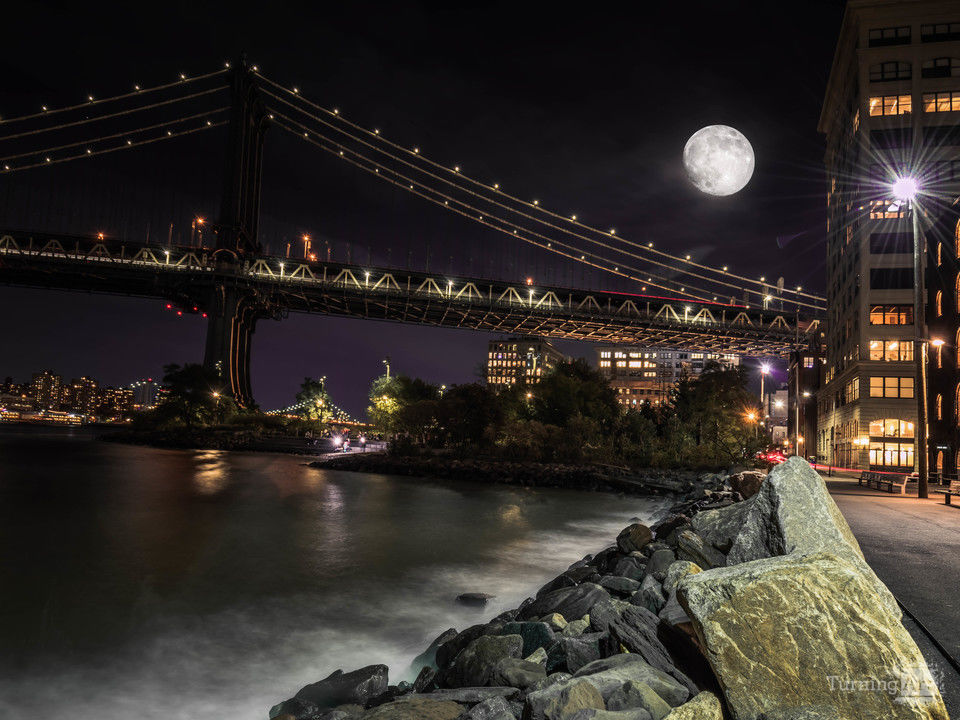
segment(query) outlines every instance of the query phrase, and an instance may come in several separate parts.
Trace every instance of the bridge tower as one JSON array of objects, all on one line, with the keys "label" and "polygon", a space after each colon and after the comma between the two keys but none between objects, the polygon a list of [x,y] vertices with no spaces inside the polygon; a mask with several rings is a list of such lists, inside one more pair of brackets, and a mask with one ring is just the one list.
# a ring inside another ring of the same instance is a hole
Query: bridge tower
[{"label": "bridge tower", "polygon": [[258,253],[261,248],[258,238],[263,144],[268,122],[268,115],[259,93],[253,70],[242,59],[233,65],[231,87],[232,103],[226,157],[224,185],[217,231],[214,257],[218,273],[204,304],[209,316],[203,366],[226,379],[230,392],[241,407],[249,407],[253,402],[250,378],[250,356],[252,337],[257,319],[268,315],[263,301],[251,284],[244,283],[239,272],[249,257]]}]

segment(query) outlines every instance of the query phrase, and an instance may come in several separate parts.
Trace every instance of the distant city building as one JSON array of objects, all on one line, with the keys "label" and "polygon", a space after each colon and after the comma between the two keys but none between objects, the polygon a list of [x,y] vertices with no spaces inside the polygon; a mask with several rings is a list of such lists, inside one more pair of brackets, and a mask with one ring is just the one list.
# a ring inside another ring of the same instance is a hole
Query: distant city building
[{"label": "distant city building", "polygon": [[[818,340],[824,333],[819,333],[808,349],[791,353],[789,357],[788,372],[787,440],[790,451],[808,458],[817,454],[818,416],[827,414],[820,412],[819,405],[827,403],[825,396],[819,393],[824,373],[825,361],[824,351]],[[828,461],[827,457],[820,456],[817,460]]]},{"label": "distant city building", "polygon": [[131,411],[133,406],[134,392],[128,388],[122,388],[108,387],[102,390],[98,412],[101,416],[118,415],[122,415]]},{"label": "distant city building", "polygon": [[89,416],[95,414],[100,404],[100,392],[97,380],[84,376],[78,379],[73,379],[69,386],[65,386],[62,407],[77,413]]},{"label": "distant city building", "polygon": [[144,410],[154,408],[157,404],[159,384],[151,378],[146,378],[133,383],[128,387],[133,393],[132,407],[136,410]]},{"label": "distant city building", "polygon": [[707,363],[712,361],[731,366],[739,366],[739,357],[735,355],[685,351],[672,349],[615,345],[617,346],[598,346],[597,351],[597,367],[617,393],[620,404],[629,408],[635,408],[647,401],[654,406],[668,403],[670,391],[683,374],[698,375]]},{"label": "distant city building", "polygon": [[850,0],[847,5],[818,128],[826,135],[827,223],[827,293],[828,321],[824,385],[818,397],[817,456],[833,465],[864,469],[907,471],[914,470],[918,388],[913,339],[919,335],[914,304],[913,235],[910,205],[895,198],[891,185],[899,175],[914,176],[927,196],[956,195],[960,173],[960,4],[939,0],[896,2],[885,0]]},{"label": "distant city building", "polygon": [[38,409],[46,409],[55,410],[60,408],[63,395],[63,385],[61,376],[55,374],[48,369],[33,375],[29,392],[34,405]]},{"label": "distant city building", "polygon": [[488,384],[496,388],[500,388],[523,384],[536,384],[546,372],[565,359],[562,353],[544,338],[520,336],[490,341],[488,345],[488,354],[486,366],[486,379]]}]

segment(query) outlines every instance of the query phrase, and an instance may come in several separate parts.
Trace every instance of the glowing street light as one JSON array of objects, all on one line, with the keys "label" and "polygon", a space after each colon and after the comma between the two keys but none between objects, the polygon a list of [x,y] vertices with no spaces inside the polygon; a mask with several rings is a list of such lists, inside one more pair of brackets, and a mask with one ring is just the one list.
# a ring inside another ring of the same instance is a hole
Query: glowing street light
[{"label": "glowing street light", "polygon": [[[764,387],[765,376],[771,372],[771,366],[767,363],[763,363],[760,365],[761,379],[760,390],[761,406],[763,407],[766,402],[765,398]],[[769,408],[766,408],[764,415],[769,417]]]},{"label": "glowing street light", "polygon": [[911,176],[900,176],[895,179],[891,186],[894,197],[901,201],[912,202],[918,194],[920,188],[917,179]]}]

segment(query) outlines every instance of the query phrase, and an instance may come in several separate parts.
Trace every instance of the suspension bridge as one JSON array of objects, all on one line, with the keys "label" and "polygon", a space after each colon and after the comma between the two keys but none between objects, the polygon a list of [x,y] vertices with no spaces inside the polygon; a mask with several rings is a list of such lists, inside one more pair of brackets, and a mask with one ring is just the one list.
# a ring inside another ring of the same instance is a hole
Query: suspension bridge
[{"label": "suspension bridge", "polygon": [[[139,241],[131,237],[73,234],[0,226],[0,282],[14,285],[161,298],[187,312],[202,313],[208,320],[204,365],[223,374],[238,404],[251,404],[250,361],[252,336],[257,322],[301,312],[602,342],[696,349],[752,355],[781,355],[808,344],[807,336],[825,316],[825,299],[796,287],[743,276],[618,234],[614,228],[599,228],[508,193],[496,183],[483,182],[427,157],[419,147],[405,147],[346,118],[337,108],[326,108],[304,97],[297,87],[284,87],[263,75],[257,66],[238,61],[214,72],[130,92],[0,121],[0,178],[11,183],[22,171],[55,172],[54,166],[227,128],[227,153],[219,217],[209,224],[206,240],[191,237],[190,242]],[[265,134],[273,126],[321,152],[403,192],[509,239],[630,284],[630,292],[598,291],[534,282],[533,278],[503,279],[335,261],[312,254],[306,241],[302,258],[268,253],[259,239],[261,183]]]}]

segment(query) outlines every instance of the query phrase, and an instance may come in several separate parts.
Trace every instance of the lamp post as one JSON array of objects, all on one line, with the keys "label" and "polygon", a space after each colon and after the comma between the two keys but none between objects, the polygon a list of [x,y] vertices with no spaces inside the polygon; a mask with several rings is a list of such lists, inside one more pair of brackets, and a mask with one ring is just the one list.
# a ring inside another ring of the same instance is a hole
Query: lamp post
[{"label": "lamp post", "polygon": [[916,376],[919,382],[919,391],[915,393],[917,401],[918,415],[916,438],[916,449],[918,480],[918,498],[928,498],[927,402],[926,373],[926,346],[922,291],[922,252],[915,200],[920,188],[917,179],[906,174],[895,179],[891,186],[895,198],[908,205],[913,239],[914,323],[915,330],[914,347],[914,358],[916,365]]},{"label": "lamp post", "polygon": [[769,417],[769,404],[765,396],[765,377],[770,371],[770,365],[766,363],[762,363],[760,367],[761,375],[760,391],[761,409],[761,421],[767,417]]}]

